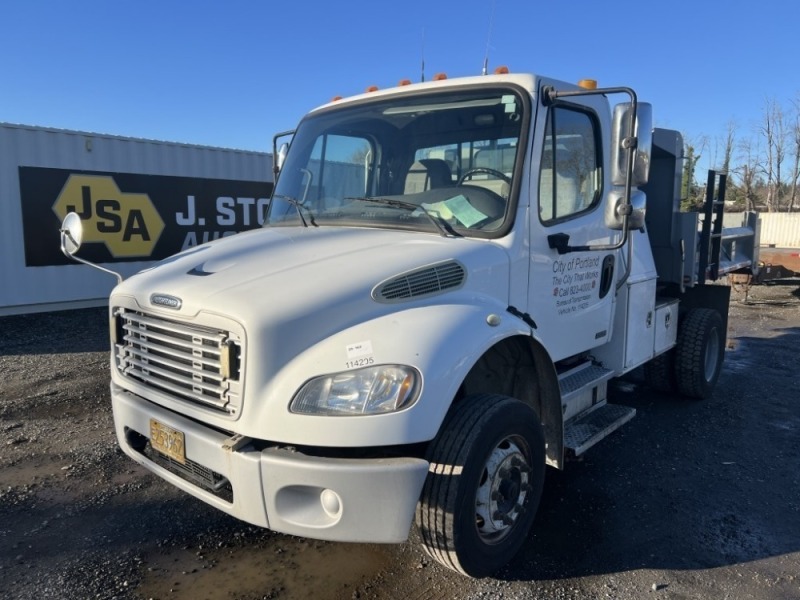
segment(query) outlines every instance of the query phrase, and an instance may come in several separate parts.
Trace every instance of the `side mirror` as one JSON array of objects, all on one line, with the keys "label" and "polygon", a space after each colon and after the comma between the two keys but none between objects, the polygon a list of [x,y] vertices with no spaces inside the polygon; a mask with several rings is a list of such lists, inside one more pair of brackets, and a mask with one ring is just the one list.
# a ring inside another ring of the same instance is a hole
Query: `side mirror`
[{"label": "side mirror", "polygon": [[64,255],[77,262],[93,267],[116,277],[118,284],[123,281],[122,276],[116,272],[78,257],[76,255],[81,246],[83,234],[83,227],[82,222],[78,214],[71,212],[66,215],[63,221],[60,229],[61,239],[61,250]]},{"label": "side mirror", "polygon": [[276,167],[279,172],[285,161],[288,151],[289,147],[288,143],[282,143],[276,157]]},{"label": "side mirror", "polygon": [[[609,193],[608,201],[606,205],[605,218],[605,223],[607,227],[613,230],[622,230],[623,226],[623,212],[626,204],[624,191],[620,190],[614,190]],[[630,200],[631,211],[628,217],[627,225],[629,230],[637,230],[645,226],[646,206],[646,196],[644,192],[640,190],[632,190]]]},{"label": "side mirror", "polygon": [[273,173],[277,181],[277,177],[285,161],[289,148],[289,142],[283,142],[278,148],[278,141],[282,138],[289,138],[290,143],[296,131],[292,130],[279,133],[274,136],[272,144],[273,148]]},{"label": "side mirror", "polygon": [[83,234],[83,227],[79,215],[74,212],[69,212],[63,220],[60,231],[61,235],[61,251],[69,258],[73,258],[81,246]]},{"label": "side mirror", "polygon": [[632,174],[632,186],[642,186],[648,182],[650,159],[652,148],[652,106],[648,103],[637,103],[636,120],[633,133],[630,129],[632,103],[621,103],[614,107],[612,128],[611,163],[611,177],[613,185],[625,186],[627,174],[627,155],[628,151],[623,145],[625,140],[632,137],[637,137],[637,146],[634,152],[634,160]]}]

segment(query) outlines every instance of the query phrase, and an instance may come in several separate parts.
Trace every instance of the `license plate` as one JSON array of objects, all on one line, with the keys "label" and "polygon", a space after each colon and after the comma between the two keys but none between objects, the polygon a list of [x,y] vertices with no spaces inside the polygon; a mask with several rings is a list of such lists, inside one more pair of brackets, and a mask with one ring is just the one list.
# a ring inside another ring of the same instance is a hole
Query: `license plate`
[{"label": "license plate", "polygon": [[185,437],[183,432],[172,428],[154,419],[150,419],[150,442],[153,448],[160,453],[181,463],[185,464],[186,459],[185,454]]}]

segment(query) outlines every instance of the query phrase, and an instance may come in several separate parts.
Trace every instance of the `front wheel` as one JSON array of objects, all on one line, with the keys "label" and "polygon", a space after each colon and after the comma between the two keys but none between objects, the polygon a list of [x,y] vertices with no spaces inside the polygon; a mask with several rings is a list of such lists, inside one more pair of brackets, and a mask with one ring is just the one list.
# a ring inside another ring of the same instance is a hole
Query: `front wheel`
[{"label": "front wheel", "polygon": [[469,576],[478,577],[489,575],[504,565],[515,555],[526,539],[537,510],[543,486],[545,463],[544,437],[539,417],[531,407],[515,399],[496,395],[475,395],[454,406],[429,449],[428,456],[431,466],[417,509],[417,523],[425,550],[433,558],[447,567]]}]

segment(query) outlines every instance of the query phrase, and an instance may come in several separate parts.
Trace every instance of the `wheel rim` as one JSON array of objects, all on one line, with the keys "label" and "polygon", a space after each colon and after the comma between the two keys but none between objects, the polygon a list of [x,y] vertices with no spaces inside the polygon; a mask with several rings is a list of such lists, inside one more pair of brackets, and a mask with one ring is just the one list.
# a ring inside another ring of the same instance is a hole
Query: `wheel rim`
[{"label": "wheel rim", "polygon": [[525,509],[525,503],[531,491],[529,480],[531,471],[528,456],[520,449],[526,447],[524,441],[516,437],[507,437],[497,444],[488,457],[483,470],[477,491],[475,505],[476,527],[479,535],[485,543],[497,543],[505,538],[514,528]]},{"label": "wheel rim", "polygon": [[705,356],[704,365],[705,363],[704,376],[706,382],[711,382],[713,379],[717,370],[719,358],[719,337],[716,327],[710,331],[708,341],[705,350]]}]

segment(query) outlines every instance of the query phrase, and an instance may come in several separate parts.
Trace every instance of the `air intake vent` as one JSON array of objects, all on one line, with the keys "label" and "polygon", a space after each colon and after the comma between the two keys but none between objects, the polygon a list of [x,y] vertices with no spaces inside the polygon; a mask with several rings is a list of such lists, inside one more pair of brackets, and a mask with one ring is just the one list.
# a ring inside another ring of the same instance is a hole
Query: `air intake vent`
[{"label": "air intake vent", "polygon": [[373,298],[380,302],[395,302],[417,297],[426,296],[461,287],[465,281],[466,273],[465,269],[460,263],[453,261],[443,263],[423,268],[391,279],[377,286],[373,292]]}]

